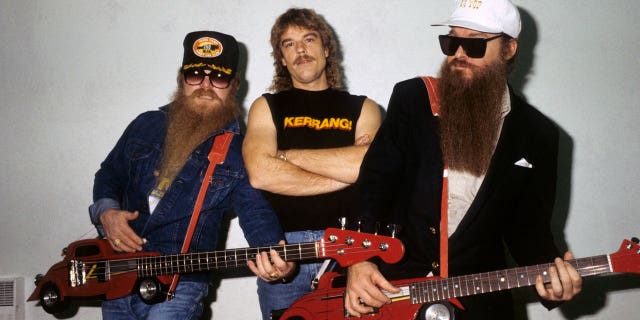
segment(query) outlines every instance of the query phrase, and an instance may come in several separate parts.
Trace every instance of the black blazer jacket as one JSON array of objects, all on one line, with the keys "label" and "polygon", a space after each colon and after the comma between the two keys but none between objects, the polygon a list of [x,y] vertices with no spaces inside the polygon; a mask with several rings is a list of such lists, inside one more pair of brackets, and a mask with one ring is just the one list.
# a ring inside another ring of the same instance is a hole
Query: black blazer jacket
[{"label": "black blazer jacket", "polygon": [[[449,241],[449,276],[456,276],[498,270],[507,268],[506,251],[520,266],[551,262],[559,253],[552,236],[550,222],[555,197],[558,145],[558,130],[554,123],[512,92],[510,87],[511,110],[505,119],[496,149],[486,176],[470,208]],[[368,151],[362,164],[358,183],[362,191],[362,218],[367,226],[372,222],[395,223],[403,226],[399,238],[403,241],[406,250],[404,259],[396,265],[381,265],[381,270],[390,279],[423,277],[430,273],[439,274],[439,229],[443,167],[442,155],[438,135],[438,119],[432,113],[426,88],[420,77],[396,83],[389,103],[386,117]],[[457,319],[506,319],[514,317],[512,303],[508,290],[459,299],[467,311],[457,313]],[[514,164],[524,158],[532,167],[525,167]]]}]

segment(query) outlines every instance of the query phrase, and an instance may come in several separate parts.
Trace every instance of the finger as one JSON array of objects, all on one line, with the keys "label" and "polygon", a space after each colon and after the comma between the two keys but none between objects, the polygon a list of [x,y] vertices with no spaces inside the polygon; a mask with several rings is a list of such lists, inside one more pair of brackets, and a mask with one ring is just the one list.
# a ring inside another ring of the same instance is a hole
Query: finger
[{"label": "finger", "polygon": [[568,252],[565,252],[564,256],[564,260],[573,260],[574,258],[574,256],[571,251],[566,251]]},{"label": "finger", "polygon": [[248,262],[252,263],[250,265],[250,269],[253,265],[254,268],[252,270],[257,276],[266,282],[270,282],[274,280],[270,277],[270,273],[271,273],[266,266],[270,263],[264,263],[264,257],[267,253],[263,252],[257,256],[255,262],[251,261]]},{"label": "finger", "polygon": [[271,249],[269,254],[270,256],[271,261],[274,268],[281,272],[287,269],[287,263],[281,258],[276,250],[272,249]]},{"label": "finger", "polygon": [[582,277],[577,270],[573,267],[574,266],[569,264],[567,267],[568,272],[571,279],[573,291],[573,295],[575,295],[581,292],[582,286]]},{"label": "finger", "polygon": [[260,252],[256,255],[255,260],[256,268],[261,275],[265,273],[262,260],[263,258],[263,252]]},{"label": "finger", "polygon": [[265,281],[272,281],[274,280],[272,276],[271,276],[275,270],[274,269],[271,264],[269,256],[266,252],[261,252],[260,255],[259,259],[256,260],[256,262],[260,271],[260,273],[264,279],[268,279]]},{"label": "finger", "polygon": [[249,268],[256,276],[265,281],[269,281],[269,280],[264,278],[254,262],[250,260],[246,262]]},{"label": "finger", "polygon": [[386,304],[391,302],[389,298],[375,285],[366,285],[363,289],[357,292],[360,299],[362,299],[364,303],[368,306],[376,307],[380,307]]},{"label": "finger", "polygon": [[348,306],[347,310],[351,316],[360,317],[365,314],[373,312],[373,308],[363,304],[361,298],[358,293],[353,292],[348,298]]},{"label": "finger", "polygon": [[116,252],[127,252],[132,253],[136,251],[136,247],[135,246],[124,234],[120,232],[115,232],[113,236],[109,237],[109,241]]},{"label": "finger", "polygon": [[257,276],[259,276],[259,271],[256,265],[252,260],[248,260],[247,263],[247,265],[252,272]]},{"label": "finger", "polygon": [[142,244],[144,243],[143,238],[139,237],[128,225],[122,229],[123,231],[120,239],[121,239],[123,244],[130,249],[134,251],[142,251]]},{"label": "finger", "polygon": [[368,313],[373,311],[373,307],[380,307],[390,301],[388,297],[382,293],[378,287],[373,282],[365,281],[356,286],[355,284],[350,286],[351,297],[350,300],[352,308],[357,312],[362,313]]},{"label": "finger", "polygon": [[573,286],[571,278],[567,269],[568,262],[564,261],[559,258],[555,259],[556,268],[558,276],[560,283],[561,289],[557,297],[563,300],[569,300],[573,295]]},{"label": "finger", "polygon": [[400,291],[400,289],[395,287],[383,277],[381,273],[376,269],[371,276],[371,281],[363,284],[363,288],[366,295],[359,296],[364,299],[367,304],[376,307],[380,307],[391,302],[390,298],[381,291],[381,289],[396,293]]},{"label": "finger", "polygon": [[107,238],[109,243],[115,252],[124,252],[122,248],[120,247],[121,243],[120,239],[111,237],[109,237]]},{"label": "finger", "polygon": [[112,240],[119,239],[119,242],[117,246],[112,245],[116,251],[122,252],[123,251],[130,252],[141,251],[144,240],[137,235],[129,225],[128,221],[135,219],[140,215],[138,211],[132,213],[124,210],[108,209],[100,217],[101,222],[103,225],[107,238]]},{"label": "finger", "polygon": [[374,311],[373,307],[372,307],[366,303],[363,297],[355,297],[352,301],[352,306],[355,311],[359,314],[363,314],[362,315],[366,314],[371,313]]},{"label": "finger", "polygon": [[131,242],[129,242],[121,241],[117,247],[120,251],[129,253],[133,253],[141,250],[138,250],[136,246],[131,244]]},{"label": "finger", "polygon": [[345,309],[348,314],[349,315],[353,317],[360,317],[361,315],[359,312],[354,309],[352,300],[353,295],[349,293],[348,289],[345,295],[344,300],[345,298],[344,303]]},{"label": "finger", "polygon": [[537,276],[536,279],[536,292],[537,290],[539,296],[544,299],[547,300],[549,300],[549,293],[547,292],[547,288],[545,288],[544,283],[542,280],[542,276]]},{"label": "finger", "polygon": [[130,246],[134,247],[138,250],[142,250],[141,244],[144,244],[144,239],[137,235],[133,229],[129,226],[128,222],[137,219],[139,216],[139,211],[130,212],[124,211],[124,214],[125,222],[123,226],[122,231],[127,239]]},{"label": "finger", "polygon": [[374,282],[376,286],[382,289],[393,293],[397,293],[401,291],[400,288],[394,286],[381,275],[381,274],[378,274],[374,275]]},{"label": "finger", "polygon": [[[582,277],[579,273],[575,268],[575,267],[567,262],[565,262],[567,269],[569,275],[572,281],[573,293],[576,294],[580,292],[582,288]],[[564,260],[573,260],[574,256],[572,252],[571,251],[567,251],[564,255]]]},{"label": "finger", "polygon": [[141,213],[137,211],[139,210],[137,210],[133,212],[127,211],[121,211],[125,214],[123,216],[127,221],[131,221],[137,219],[140,214]]},{"label": "finger", "polygon": [[142,246],[141,246],[144,242],[142,238],[137,235],[129,226],[128,224],[124,224],[114,229],[115,231],[111,233],[112,240],[119,239],[119,243],[118,248],[123,251],[130,252],[142,251]]},{"label": "finger", "polygon": [[[551,296],[553,300],[558,300],[562,297],[563,291],[562,283],[561,282],[558,273],[557,267],[553,266],[548,269],[548,271],[550,279],[550,284],[551,288],[547,290],[551,290]],[[558,261],[559,259],[561,264],[562,262],[561,258],[556,258],[555,262],[557,266]]]}]

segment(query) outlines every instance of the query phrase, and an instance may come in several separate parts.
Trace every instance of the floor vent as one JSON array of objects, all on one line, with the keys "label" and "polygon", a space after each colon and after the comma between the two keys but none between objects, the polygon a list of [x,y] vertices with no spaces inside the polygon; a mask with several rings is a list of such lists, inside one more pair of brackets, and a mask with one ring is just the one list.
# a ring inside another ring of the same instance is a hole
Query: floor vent
[{"label": "floor vent", "polygon": [[24,279],[20,277],[4,277],[0,276],[0,320],[24,320],[25,316],[24,301],[25,301],[24,292]]}]

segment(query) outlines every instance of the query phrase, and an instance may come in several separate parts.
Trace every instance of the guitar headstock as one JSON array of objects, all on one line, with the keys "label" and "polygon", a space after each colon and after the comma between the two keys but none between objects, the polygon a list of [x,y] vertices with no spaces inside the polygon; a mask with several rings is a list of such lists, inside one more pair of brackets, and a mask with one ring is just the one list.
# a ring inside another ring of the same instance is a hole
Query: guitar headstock
[{"label": "guitar headstock", "polygon": [[319,256],[335,259],[341,266],[346,267],[365,260],[375,257],[379,257],[384,261],[388,263],[394,263],[399,261],[402,257],[404,253],[404,247],[401,241],[396,238],[355,231],[346,230],[331,228],[327,228],[323,238],[320,242]]},{"label": "guitar headstock", "polygon": [[640,273],[640,245],[638,245],[638,239],[633,237],[633,241],[625,239],[617,252],[609,255],[613,272]]}]

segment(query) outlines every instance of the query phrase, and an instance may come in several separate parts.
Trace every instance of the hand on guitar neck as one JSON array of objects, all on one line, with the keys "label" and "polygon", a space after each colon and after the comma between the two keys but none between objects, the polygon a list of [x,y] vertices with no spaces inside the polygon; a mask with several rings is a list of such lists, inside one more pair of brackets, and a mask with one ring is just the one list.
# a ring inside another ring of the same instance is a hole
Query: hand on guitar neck
[{"label": "hand on guitar neck", "polygon": [[582,278],[574,266],[567,261],[575,259],[573,255],[569,250],[564,255],[564,260],[558,257],[554,261],[556,267],[549,268],[549,272],[550,282],[545,284],[542,276],[537,276],[535,287],[538,294],[541,298],[550,301],[569,301],[582,290]]},{"label": "hand on guitar neck", "polygon": [[[296,269],[296,262],[286,262],[280,257],[276,250],[272,249],[268,253],[263,251],[257,256],[255,261],[248,261],[248,267],[258,277],[267,282],[279,281],[288,278],[291,273]],[[286,242],[282,240],[278,243],[283,246]]]}]

